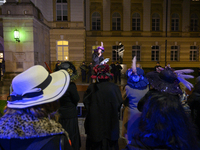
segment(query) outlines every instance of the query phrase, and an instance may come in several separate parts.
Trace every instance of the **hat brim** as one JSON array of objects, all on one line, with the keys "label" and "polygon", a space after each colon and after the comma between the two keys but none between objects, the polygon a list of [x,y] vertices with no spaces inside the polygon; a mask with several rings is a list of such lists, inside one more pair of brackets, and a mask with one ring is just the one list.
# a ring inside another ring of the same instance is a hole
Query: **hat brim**
[{"label": "hat brim", "polygon": [[160,78],[159,73],[155,71],[151,72],[150,72],[146,74],[146,76],[151,86],[158,91],[167,93],[172,94],[182,94],[182,91],[179,86],[179,82],[180,81],[176,80],[172,83],[166,81]]},{"label": "hat brim", "polygon": [[66,91],[68,88],[70,81],[70,77],[67,71],[66,71],[62,69],[56,72],[50,74],[50,75],[52,78],[52,79],[49,85],[43,90],[43,94],[40,96],[35,97],[31,98],[25,98],[21,100],[9,101],[8,102],[7,106],[10,108],[19,108],[17,109],[25,108],[29,107],[43,104],[52,102],[57,100],[62,97],[62,96]]}]

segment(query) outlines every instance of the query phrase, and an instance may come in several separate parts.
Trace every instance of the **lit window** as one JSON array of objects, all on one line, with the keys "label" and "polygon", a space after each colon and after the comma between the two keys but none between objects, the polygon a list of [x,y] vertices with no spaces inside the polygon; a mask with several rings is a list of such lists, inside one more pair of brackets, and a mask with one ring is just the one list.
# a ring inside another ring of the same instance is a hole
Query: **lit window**
[{"label": "lit window", "polygon": [[68,9],[67,0],[57,0],[56,7],[56,17],[57,21],[67,21],[68,19]]},{"label": "lit window", "polygon": [[179,29],[179,15],[175,13],[176,14],[172,14],[171,26],[171,30],[174,31],[178,31]]},{"label": "lit window", "polygon": [[173,61],[178,61],[179,55],[179,46],[171,46],[171,51],[170,60]]},{"label": "lit window", "polygon": [[154,61],[159,61],[159,52],[160,50],[159,46],[152,46],[151,55],[151,60]]},{"label": "lit window", "polygon": [[101,17],[99,13],[98,12],[94,12],[92,15],[92,30],[101,30]]},{"label": "lit window", "polygon": [[121,17],[119,13],[114,13],[112,16],[112,30],[115,31],[120,31],[121,29]]},{"label": "lit window", "polygon": [[69,54],[68,45],[68,41],[57,41],[57,60],[64,61],[65,61],[69,60]]},{"label": "lit window", "polygon": [[152,16],[152,31],[159,31],[160,29],[160,16],[156,13],[155,12]]},{"label": "lit window", "polygon": [[2,60],[3,57],[3,53],[0,53],[0,57]]},{"label": "lit window", "polygon": [[3,5],[6,1],[7,0],[0,0],[0,5]]},{"label": "lit window", "polygon": [[196,46],[190,46],[190,61],[198,61],[198,47]]},{"label": "lit window", "polygon": [[132,30],[135,31],[140,31],[140,14],[138,13],[134,13],[132,17]]},{"label": "lit window", "polygon": [[135,55],[136,57],[138,62],[139,60],[140,62],[140,46],[136,45],[134,46],[132,46],[132,59],[133,59]]}]

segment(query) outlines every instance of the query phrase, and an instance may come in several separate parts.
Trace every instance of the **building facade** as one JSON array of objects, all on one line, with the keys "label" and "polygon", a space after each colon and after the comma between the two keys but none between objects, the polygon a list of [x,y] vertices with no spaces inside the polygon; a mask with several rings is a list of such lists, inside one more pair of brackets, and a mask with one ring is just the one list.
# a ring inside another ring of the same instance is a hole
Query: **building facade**
[{"label": "building facade", "polygon": [[[123,44],[125,48],[123,59],[123,63],[130,67],[133,56],[137,56],[137,61],[145,68],[153,68],[158,60],[163,67],[166,63],[170,63],[171,67],[199,67],[199,60],[200,28],[200,0],[178,0],[174,1],[170,0],[17,0],[7,0],[1,7],[2,13],[1,17],[2,21],[3,34],[1,36],[3,56],[6,63],[6,72],[9,74],[15,74],[23,71],[35,64],[45,65],[44,61],[52,71],[58,59],[62,61],[68,60],[74,62],[78,70],[82,60],[88,63],[92,61],[91,57],[93,50],[103,42],[105,50],[104,55],[105,58],[110,58],[110,62],[113,61],[118,62],[119,58],[116,52],[119,42]],[[20,42],[16,41],[13,36],[14,30],[18,30],[20,35]]]}]

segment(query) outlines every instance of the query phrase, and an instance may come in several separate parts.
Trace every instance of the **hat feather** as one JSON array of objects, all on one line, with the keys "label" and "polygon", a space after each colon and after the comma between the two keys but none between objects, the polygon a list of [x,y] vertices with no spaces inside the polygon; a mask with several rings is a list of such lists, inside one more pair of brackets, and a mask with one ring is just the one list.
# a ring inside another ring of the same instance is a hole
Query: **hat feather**
[{"label": "hat feather", "polygon": [[191,73],[195,71],[191,69],[184,69],[182,70],[176,70],[173,72],[177,73],[181,73],[179,74],[186,73]]},{"label": "hat feather", "polygon": [[185,87],[191,91],[191,88],[193,88],[193,85],[191,83],[180,77],[177,77],[177,79],[185,85]]},{"label": "hat feather", "polygon": [[132,72],[136,74],[137,74],[136,65],[136,57],[135,55],[132,61]]}]

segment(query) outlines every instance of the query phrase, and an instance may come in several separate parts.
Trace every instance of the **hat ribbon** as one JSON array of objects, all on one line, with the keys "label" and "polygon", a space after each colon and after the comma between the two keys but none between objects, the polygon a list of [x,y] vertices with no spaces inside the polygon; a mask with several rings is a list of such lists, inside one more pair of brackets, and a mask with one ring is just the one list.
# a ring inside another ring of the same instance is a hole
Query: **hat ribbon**
[{"label": "hat ribbon", "polygon": [[34,88],[31,89],[33,90],[26,91],[28,92],[22,94],[22,95],[15,94],[15,93],[14,91],[11,95],[10,93],[11,99],[10,101],[23,100],[25,98],[31,98],[39,96],[43,94],[43,90],[51,83],[52,79],[52,78],[49,74],[46,79],[40,84]]}]

